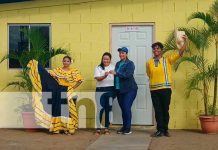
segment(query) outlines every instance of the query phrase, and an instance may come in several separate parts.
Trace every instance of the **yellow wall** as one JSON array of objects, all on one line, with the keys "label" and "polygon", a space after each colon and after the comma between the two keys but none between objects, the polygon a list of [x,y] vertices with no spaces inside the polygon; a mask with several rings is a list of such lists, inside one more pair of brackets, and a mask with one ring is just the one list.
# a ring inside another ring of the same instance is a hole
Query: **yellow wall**
[{"label": "yellow wall", "polygon": [[[93,79],[93,68],[99,63],[102,53],[109,50],[110,44],[110,32],[109,28],[110,23],[128,23],[151,22],[155,22],[155,40],[164,42],[169,32],[175,28],[175,27],[187,25],[187,20],[186,19],[192,12],[199,11],[206,11],[214,0],[187,0],[183,1],[179,0],[94,0],[34,0],[36,1],[10,4],[0,4],[0,56],[7,54],[8,48],[7,42],[8,44],[7,23],[51,23],[52,43],[52,47],[63,47],[71,49],[71,54],[75,61],[74,65],[81,71],[86,81],[80,89],[83,91],[89,90],[93,90],[95,86],[95,82]],[[203,105],[200,95],[196,94],[187,99],[184,96],[185,82],[184,82],[187,77],[187,67],[183,67],[176,73],[174,73],[174,81],[172,101],[170,109],[171,117],[170,124],[170,128],[199,128],[199,123],[196,114]],[[17,70],[8,70],[6,61],[0,65],[1,70],[0,87],[1,88],[9,81],[13,80]],[[52,68],[61,65],[61,57],[52,59]],[[88,122],[87,126],[92,127],[94,118],[89,117],[86,122]],[[188,25],[193,26],[191,25],[197,26],[201,24],[196,21],[192,21]],[[214,54],[212,48],[207,55],[213,59]],[[8,108],[2,108],[0,112],[5,112]],[[4,104],[2,101],[6,100],[0,99],[0,106]],[[12,117],[12,118],[18,116],[15,112]],[[12,103],[12,105],[18,105],[13,103]]]}]

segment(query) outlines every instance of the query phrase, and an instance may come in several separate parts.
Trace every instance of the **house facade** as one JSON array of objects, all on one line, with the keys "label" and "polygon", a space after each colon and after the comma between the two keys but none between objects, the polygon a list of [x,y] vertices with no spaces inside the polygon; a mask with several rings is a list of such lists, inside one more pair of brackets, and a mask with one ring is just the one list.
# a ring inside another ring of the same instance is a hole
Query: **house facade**
[{"label": "house facade", "polygon": [[[133,107],[133,124],[138,125],[154,125],[154,115],[148,85],[148,79],[145,72],[145,62],[152,57],[152,53],[151,44],[156,41],[164,42],[171,31],[182,26],[192,26],[197,27],[201,25],[199,21],[192,21],[187,24],[187,17],[192,13],[198,11],[207,11],[213,0],[111,0],[34,0],[28,1],[0,4],[0,58],[16,49],[18,51],[24,47],[29,47],[28,41],[21,35],[20,30],[23,29],[38,28],[43,34],[51,47],[62,47],[70,50],[70,54],[74,60],[73,64],[81,73],[86,81],[83,84],[78,90],[78,92],[94,92],[95,88],[95,81],[93,77],[94,69],[100,62],[102,54],[107,51],[112,52],[114,64],[118,59],[117,47],[125,46],[130,49],[129,58],[133,60],[136,66],[135,76],[139,89],[137,97]],[[203,107],[202,99],[199,93],[193,93],[189,99],[184,97],[185,81],[189,72],[191,72],[189,64],[187,67],[182,67],[174,74],[173,91],[170,109],[170,128],[175,129],[195,129],[200,127],[197,114]],[[3,93],[0,97],[0,110],[1,114],[8,114],[0,120],[0,127],[7,127],[8,124],[15,124],[22,127],[22,122],[18,121],[20,116],[14,109],[22,103],[21,101],[7,98]],[[87,98],[79,99],[77,105],[79,112],[81,128],[86,127],[90,128],[95,127],[95,103],[92,96]],[[19,65],[11,60],[0,63],[1,72],[0,85],[1,90],[10,81],[14,80],[16,74],[19,70]],[[115,99],[113,106],[114,120],[114,124],[119,124],[121,119],[119,115],[120,111],[117,103]],[[52,59],[50,63],[51,69],[62,65],[62,55]],[[209,50],[208,57],[213,58],[215,51]],[[4,92],[16,91],[12,86]]]}]

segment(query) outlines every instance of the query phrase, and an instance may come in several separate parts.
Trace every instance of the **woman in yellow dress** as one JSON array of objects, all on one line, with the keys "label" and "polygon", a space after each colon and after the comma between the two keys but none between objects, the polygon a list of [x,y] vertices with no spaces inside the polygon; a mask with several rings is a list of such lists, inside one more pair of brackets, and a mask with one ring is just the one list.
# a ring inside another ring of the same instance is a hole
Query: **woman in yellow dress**
[{"label": "woman in yellow dress", "polygon": [[65,56],[63,59],[63,67],[59,67],[53,70],[46,71],[36,60],[32,60],[28,63],[27,67],[29,68],[29,76],[31,80],[33,88],[32,96],[33,102],[33,107],[35,114],[36,123],[44,128],[48,128],[51,133],[57,134],[63,132],[68,135],[74,134],[74,133],[78,126],[78,118],[75,103],[73,99],[76,96],[74,90],[76,88],[81,84],[83,80],[77,69],[70,67],[71,63],[71,57]]}]

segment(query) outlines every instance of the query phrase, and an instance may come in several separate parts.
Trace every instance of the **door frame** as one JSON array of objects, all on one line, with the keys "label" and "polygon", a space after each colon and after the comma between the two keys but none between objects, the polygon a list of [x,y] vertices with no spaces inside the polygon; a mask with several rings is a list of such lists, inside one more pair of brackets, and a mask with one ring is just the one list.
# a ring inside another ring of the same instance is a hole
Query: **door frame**
[{"label": "door frame", "polygon": [[[110,23],[109,26],[109,52],[112,53],[112,27],[117,26],[127,26],[125,25],[134,26],[152,26],[152,42],[153,44],[156,38],[155,35],[156,28],[155,30],[155,23],[153,22],[137,22],[139,23],[135,22],[134,23],[128,22],[124,23],[126,22],[122,23]],[[156,125],[155,117],[154,113],[153,104],[152,107],[152,122],[153,126]],[[142,126],[146,126],[144,125],[139,125]]]},{"label": "door frame", "polygon": [[153,22],[143,22],[145,23],[140,22],[136,23],[138,22],[132,23],[128,22],[126,23],[110,23],[109,26],[109,51],[111,54],[112,50],[112,27],[115,26],[123,26],[127,25],[132,26],[138,26],[136,25],[141,26],[139,25],[144,26],[150,26],[154,27],[152,29],[152,35],[153,39],[152,37],[152,42],[154,42],[156,38],[155,35],[155,31],[156,31],[155,27],[155,23]]}]

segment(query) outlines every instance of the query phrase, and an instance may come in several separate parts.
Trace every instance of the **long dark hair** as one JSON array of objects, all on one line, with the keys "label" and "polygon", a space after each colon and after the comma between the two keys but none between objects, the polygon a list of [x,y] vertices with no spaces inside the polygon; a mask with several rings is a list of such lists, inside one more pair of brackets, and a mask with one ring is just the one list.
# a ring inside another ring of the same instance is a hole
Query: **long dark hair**
[{"label": "long dark hair", "polygon": [[72,60],[70,56],[65,56],[64,55],[63,60],[66,58],[70,60],[71,63],[71,59]]},{"label": "long dark hair", "polygon": [[109,52],[105,52],[102,56],[101,62],[99,66],[104,70],[105,70],[105,67],[103,63],[103,57],[105,56],[109,56],[109,57],[111,61],[112,57],[110,53]]}]

